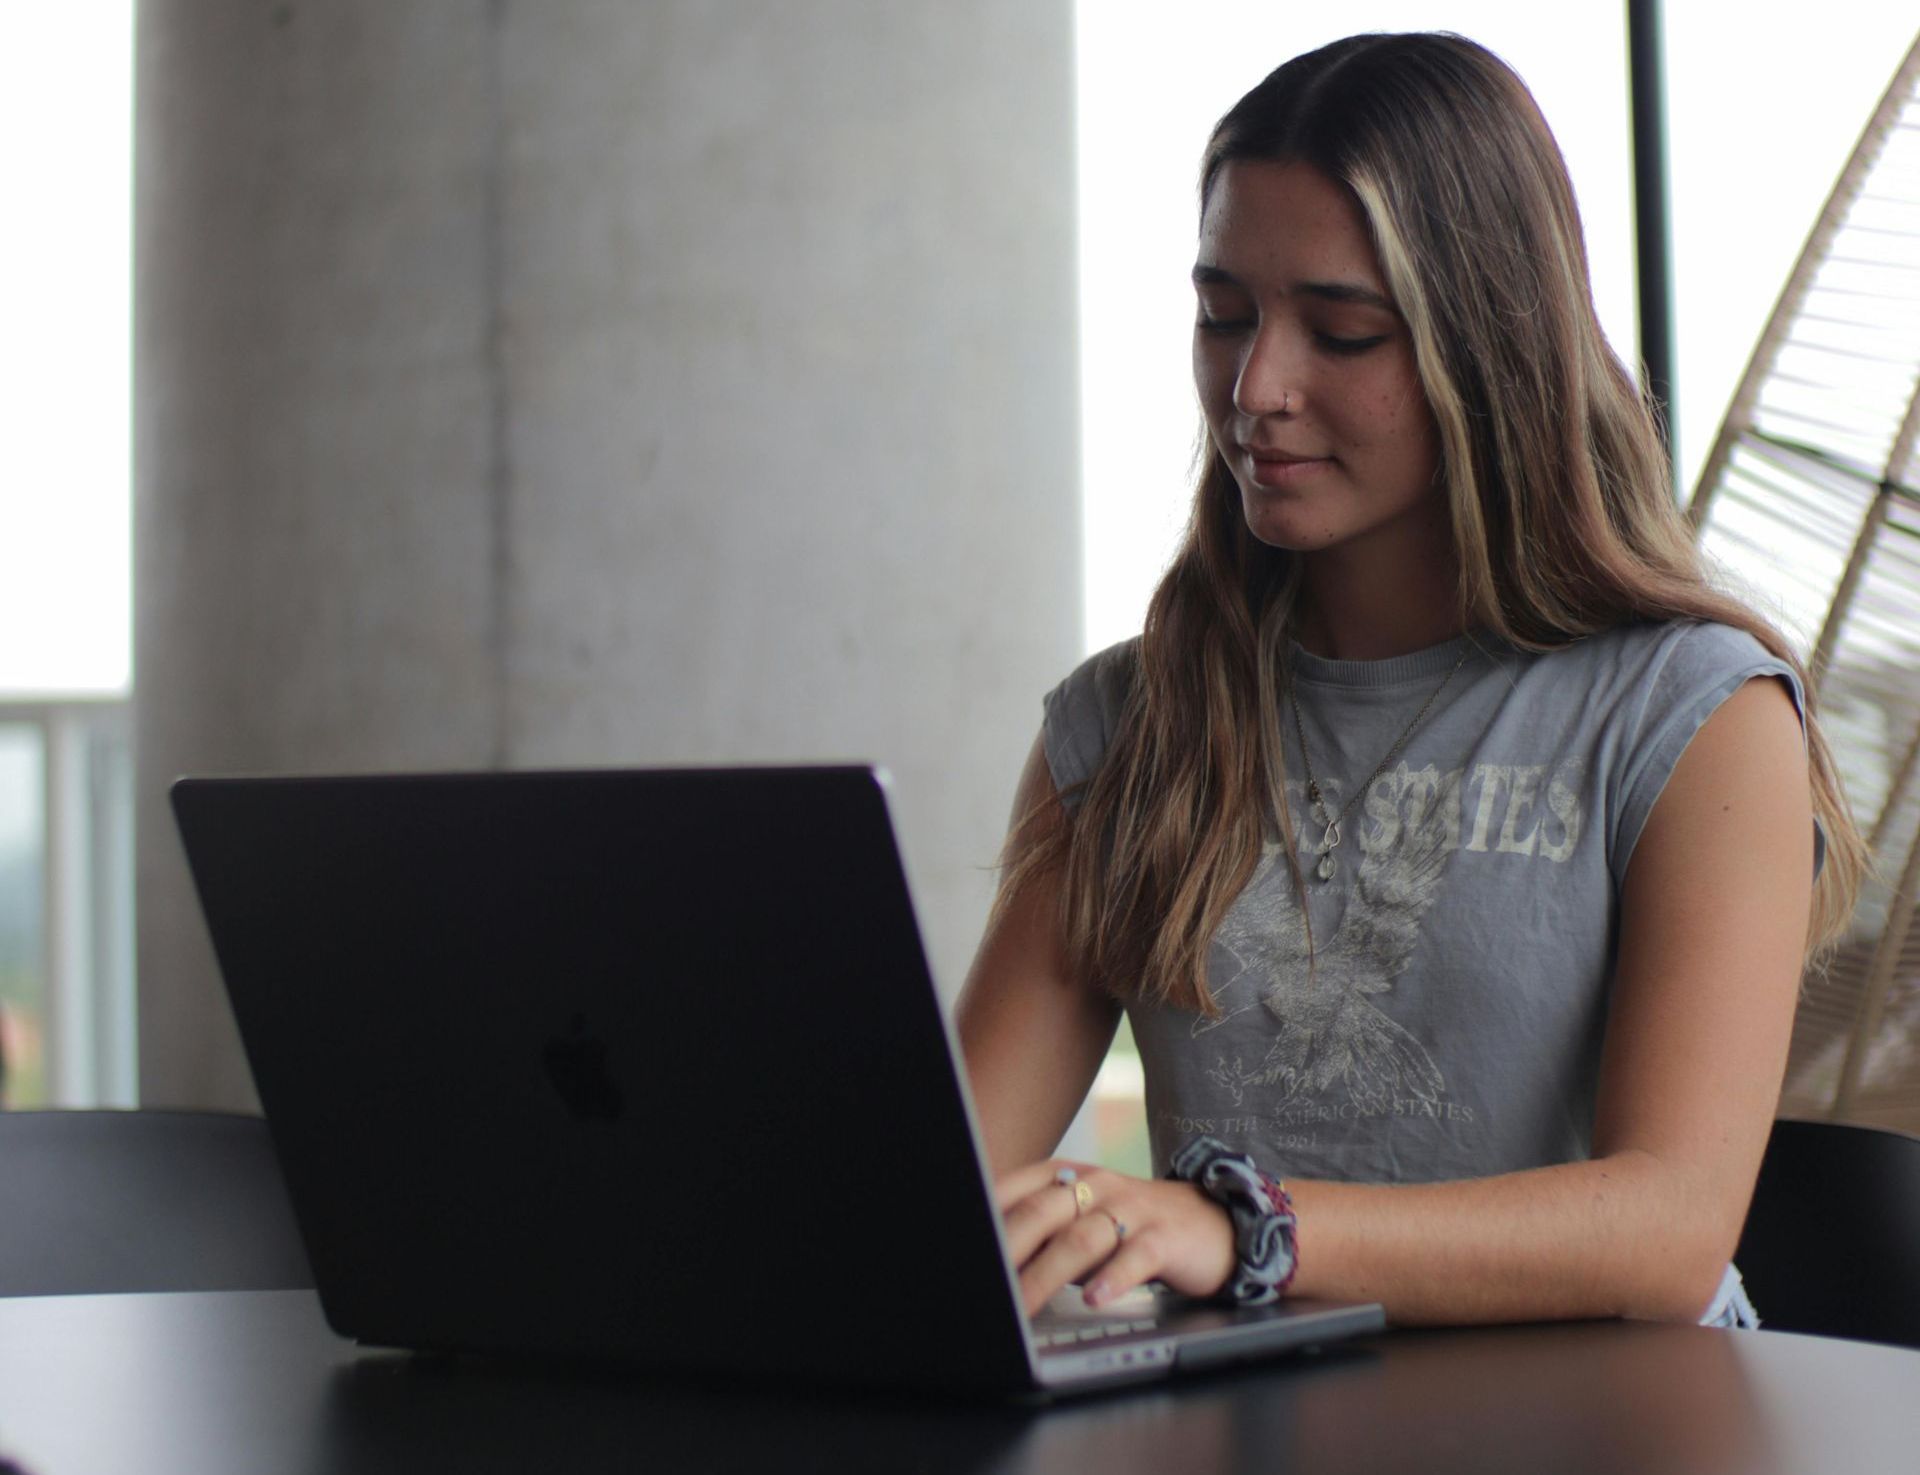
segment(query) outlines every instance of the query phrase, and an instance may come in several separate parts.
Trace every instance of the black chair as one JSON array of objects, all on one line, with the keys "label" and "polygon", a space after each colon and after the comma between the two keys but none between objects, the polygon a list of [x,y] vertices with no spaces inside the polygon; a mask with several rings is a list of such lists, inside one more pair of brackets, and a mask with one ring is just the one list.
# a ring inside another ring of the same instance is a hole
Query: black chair
[{"label": "black chair", "polygon": [[307,1288],[314,1283],[265,1123],[260,1117],[192,1112],[48,1110],[0,1113],[0,1296]]},{"label": "black chair", "polygon": [[1779,1120],[1774,1124],[1736,1259],[1764,1327],[1920,1347],[1920,1138],[1880,1129],[1822,1121]]}]

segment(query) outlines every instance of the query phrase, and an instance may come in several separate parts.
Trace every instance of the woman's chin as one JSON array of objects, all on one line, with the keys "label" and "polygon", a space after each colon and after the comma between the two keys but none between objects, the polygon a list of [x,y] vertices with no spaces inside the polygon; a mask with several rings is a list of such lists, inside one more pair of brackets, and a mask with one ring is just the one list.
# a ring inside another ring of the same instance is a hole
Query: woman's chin
[{"label": "woman's chin", "polygon": [[1323,550],[1341,541],[1341,529],[1322,520],[1317,522],[1297,515],[1277,515],[1275,508],[1249,506],[1246,510],[1246,525],[1254,540],[1279,551],[1305,554]]}]

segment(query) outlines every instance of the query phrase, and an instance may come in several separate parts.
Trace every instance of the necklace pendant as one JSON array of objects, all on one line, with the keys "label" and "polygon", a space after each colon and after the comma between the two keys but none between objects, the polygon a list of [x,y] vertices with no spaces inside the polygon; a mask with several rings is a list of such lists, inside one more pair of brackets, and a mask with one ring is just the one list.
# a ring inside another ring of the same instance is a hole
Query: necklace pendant
[{"label": "necklace pendant", "polygon": [[1324,882],[1329,881],[1335,876],[1337,869],[1337,864],[1331,848],[1321,854],[1315,869],[1315,873],[1320,881]]}]

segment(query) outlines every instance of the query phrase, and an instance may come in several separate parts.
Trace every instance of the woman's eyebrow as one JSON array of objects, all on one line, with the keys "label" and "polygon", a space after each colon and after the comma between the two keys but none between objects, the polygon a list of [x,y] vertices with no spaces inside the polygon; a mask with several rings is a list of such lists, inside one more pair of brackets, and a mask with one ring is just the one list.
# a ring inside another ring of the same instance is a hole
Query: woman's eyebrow
[{"label": "woman's eyebrow", "polygon": [[1394,310],[1392,300],[1374,288],[1359,283],[1347,282],[1304,282],[1296,285],[1295,291],[1325,300]]},{"label": "woman's eyebrow", "polygon": [[[1329,281],[1297,283],[1293,288],[1295,292],[1330,302],[1375,307],[1390,311],[1396,310],[1391,299],[1376,289],[1358,282]],[[1239,279],[1223,268],[1206,263],[1197,263],[1192,270],[1192,279],[1195,285],[1220,285],[1243,287]]]}]

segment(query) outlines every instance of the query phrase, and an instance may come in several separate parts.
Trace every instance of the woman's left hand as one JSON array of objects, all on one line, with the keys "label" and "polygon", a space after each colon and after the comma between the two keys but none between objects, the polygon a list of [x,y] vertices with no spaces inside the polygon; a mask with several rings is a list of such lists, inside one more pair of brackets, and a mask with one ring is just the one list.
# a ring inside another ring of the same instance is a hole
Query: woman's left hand
[{"label": "woman's left hand", "polygon": [[1018,1169],[999,1180],[995,1190],[1026,1310],[1031,1316],[1067,1283],[1082,1283],[1087,1304],[1099,1306],[1152,1279],[1182,1294],[1202,1298],[1217,1292],[1233,1272],[1236,1251],[1232,1223],[1225,1209],[1185,1182],[1144,1180],[1078,1162],[1050,1160]]}]

